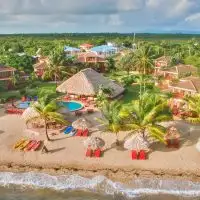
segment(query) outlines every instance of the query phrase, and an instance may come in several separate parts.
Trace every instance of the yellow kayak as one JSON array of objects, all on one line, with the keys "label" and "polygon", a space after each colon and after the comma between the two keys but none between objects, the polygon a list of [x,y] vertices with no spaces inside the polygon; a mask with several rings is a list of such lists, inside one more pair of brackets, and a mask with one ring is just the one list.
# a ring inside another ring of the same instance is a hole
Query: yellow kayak
[{"label": "yellow kayak", "polygon": [[22,139],[20,140],[15,144],[13,148],[16,149],[20,147],[18,146],[21,146],[26,140],[27,139]]},{"label": "yellow kayak", "polygon": [[27,140],[23,142],[18,148],[20,150],[22,150],[29,144],[30,140]]}]

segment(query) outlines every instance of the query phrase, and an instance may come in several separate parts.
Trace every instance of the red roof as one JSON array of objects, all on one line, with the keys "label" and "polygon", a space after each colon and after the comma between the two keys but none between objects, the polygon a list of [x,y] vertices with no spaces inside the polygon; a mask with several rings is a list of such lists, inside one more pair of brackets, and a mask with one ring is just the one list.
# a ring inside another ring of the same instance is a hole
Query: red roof
[{"label": "red roof", "polygon": [[79,54],[78,58],[78,62],[94,62],[92,60],[88,61],[85,60],[88,58],[96,58],[96,62],[105,62],[105,58],[102,56],[95,54],[97,53],[91,52],[86,52],[88,53],[83,53]]},{"label": "red roof", "polygon": [[14,69],[13,67],[0,65],[0,72],[7,71],[16,71],[15,67]]},{"label": "red roof", "polygon": [[94,46],[91,44],[85,43],[81,45],[79,46],[81,47],[83,47],[90,48]]}]

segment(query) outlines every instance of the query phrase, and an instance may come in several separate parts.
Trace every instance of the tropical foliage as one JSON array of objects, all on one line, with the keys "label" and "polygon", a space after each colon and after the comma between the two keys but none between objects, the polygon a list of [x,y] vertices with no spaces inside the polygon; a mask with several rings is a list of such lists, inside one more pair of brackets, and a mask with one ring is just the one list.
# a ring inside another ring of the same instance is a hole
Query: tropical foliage
[{"label": "tropical foliage", "polygon": [[124,120],[124,123],[127,129],[132,130],[134,133],[137,132],[141,133],[144,138],[146,135],[162,142],[164,142],[165,128],[159,123],[172,119],[171,112],[170,112],[166,98],[162,97],[161,96],[152,94],[146,93],[144,94],[143,94],[139,100],[134,100],[130,105],[126,106],[124,106],[120,113],[120,117]]},{"label": "tropical foliage", "polygon": [[192,116],[189,116],[185,119],[192,123],[200,123],[200,95],[195,95],[193,96],[189,96],[185,97],[185,99],[187,102],[188,108],[189,110],[192,114]]}]

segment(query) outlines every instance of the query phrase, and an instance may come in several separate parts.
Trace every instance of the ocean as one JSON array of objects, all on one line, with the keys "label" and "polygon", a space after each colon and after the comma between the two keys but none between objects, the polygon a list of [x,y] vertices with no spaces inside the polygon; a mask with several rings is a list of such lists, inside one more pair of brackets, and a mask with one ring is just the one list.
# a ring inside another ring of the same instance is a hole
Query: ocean
[{"label": "ocean", "polygon": [[64,176],[66,175],[58,176],[52,176],[47,174],[34,172],[22,173],[0,172],[0,200],[114,200],[126,200],[130,199],[143,200],[200,200],[200,183],[196,183],[188,181],[158,180],[160,179],[135,179],[128,184],[124,184],[119,182],[114,182],[102,176],[98,176],[91,178],[86,178],[76,175]]}]

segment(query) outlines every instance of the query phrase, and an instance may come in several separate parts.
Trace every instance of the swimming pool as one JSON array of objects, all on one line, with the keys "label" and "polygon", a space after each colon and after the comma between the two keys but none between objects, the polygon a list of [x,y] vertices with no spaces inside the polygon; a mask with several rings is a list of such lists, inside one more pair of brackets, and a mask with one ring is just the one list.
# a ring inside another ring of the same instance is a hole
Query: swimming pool
[{"label": "swimming pool", "polygon": [[26,102],[20,102],[19,105],[18,103],[16,107],[20,109],[26,109],[30,106],[30,102],[28,101],[24,101]]},{"label": "swimming pool", "polygon": [[67,108],[68,110],[72,112],[75,111],[79,110],[83,108],[83,104],[82,104],[78,102],[72,101],[68,101],[70,102],[62,102],[63,106]]}]

